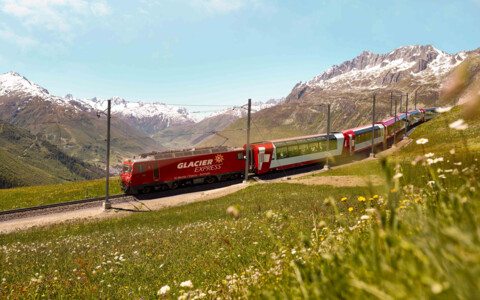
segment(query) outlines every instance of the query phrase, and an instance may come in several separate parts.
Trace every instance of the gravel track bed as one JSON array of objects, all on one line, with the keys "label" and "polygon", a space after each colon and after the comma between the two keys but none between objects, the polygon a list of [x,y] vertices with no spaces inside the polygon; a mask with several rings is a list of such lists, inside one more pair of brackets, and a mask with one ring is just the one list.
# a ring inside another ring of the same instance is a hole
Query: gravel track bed
[{"label": "gravel track bed", "polygon": [[[104,200],[102,199],[97,201],[60,206],[43,209],[38,209],[30,211],[21,212],[3,215],[0,215],[0,222],[9,221],[9,220],[29,218],[38,216],[58,213],[83,209],[88,208],[97,207],[101,207]],[[110,199],[111,204],[133,201],[138,201],[132,196],[124,196],[121,197]]]}]

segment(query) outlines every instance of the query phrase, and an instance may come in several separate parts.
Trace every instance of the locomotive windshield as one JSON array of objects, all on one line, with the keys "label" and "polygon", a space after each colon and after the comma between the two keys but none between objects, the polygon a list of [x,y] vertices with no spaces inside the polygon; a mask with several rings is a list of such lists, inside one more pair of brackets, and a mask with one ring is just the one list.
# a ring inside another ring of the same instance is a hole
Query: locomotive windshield
[{"label": "locomotive windshield", "polygon": [[129,174],[130,173],[132,169],[132,165],[128,164],[124,164],[123,167],[123,173]]}]

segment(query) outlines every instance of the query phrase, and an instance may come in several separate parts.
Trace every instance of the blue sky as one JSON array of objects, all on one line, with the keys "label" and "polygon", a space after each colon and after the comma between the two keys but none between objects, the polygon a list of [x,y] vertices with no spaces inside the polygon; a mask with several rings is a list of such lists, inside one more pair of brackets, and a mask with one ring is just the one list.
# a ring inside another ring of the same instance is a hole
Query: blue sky
[{"label": "blue sky", "polygon": [[319,0],[315,1],[235,0],[163,0],[141,1],[33,0],[0,0],[0,73],[15,71],[46,88],[54,95],[63,95],[70,93],[79,98],[109,98],[117,95],[132,101],[156,101],[175,104],[244,104],[249,97],[258,102],[286,96],[297,82],[308,80],[332,66],[353,58],[366,49],[376,53],[386,53],[400,46],[418,44],[431,44],[441,50],[451,53],[479,48],[480,26],[480,0],[368,1]]}]

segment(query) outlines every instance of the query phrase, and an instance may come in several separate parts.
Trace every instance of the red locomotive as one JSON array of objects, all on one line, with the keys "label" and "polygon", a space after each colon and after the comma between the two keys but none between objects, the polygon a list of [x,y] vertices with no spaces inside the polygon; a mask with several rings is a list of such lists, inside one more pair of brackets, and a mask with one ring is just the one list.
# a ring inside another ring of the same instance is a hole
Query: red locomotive
[{"label": "red locomotive", "polygon": [[188,150],[172,151],[158,153],[154,152],[142,155],[138,158],[131,159],[124,162],[121,178],[124,192],[131,194],[140,192],[147,193],[155,189],[174,189],[181,185],[204,183],[212,183],[216,181],[239,178],[245,169],[245,151],[240,148],[237,149],[225,147],[214,147]]},{"label": "red locomotive", "polygon": [[[327,134],[322,134],[268,141],[251,144],[251,156],[248,169],[256,174],[261,174],[276,170],[286,169],[319,162],[326,160],[328,151],[330,156],[337,157],[351,155],[357,152],[371,150],[373,133],[373,143],[375,147],[386,144],[395,135],[400,136],[404,131],[406,126],[410,127],[429,120],[437,115],[435,108],[427,108],[418,110],[414,110],[384,119],[372,125],[368,125],[333,133],[327,138]],[[214,147],[197,149],[161,152],[154,152],[142,155],[138,158],[129,159],[124,162],[121,176],[124,193],[134,194],[139,192],[147,193],[155,189],[174,189],[182,185],[199,184],[234,179],[242,177],[245,167],[246,146],[242,148]]]}]

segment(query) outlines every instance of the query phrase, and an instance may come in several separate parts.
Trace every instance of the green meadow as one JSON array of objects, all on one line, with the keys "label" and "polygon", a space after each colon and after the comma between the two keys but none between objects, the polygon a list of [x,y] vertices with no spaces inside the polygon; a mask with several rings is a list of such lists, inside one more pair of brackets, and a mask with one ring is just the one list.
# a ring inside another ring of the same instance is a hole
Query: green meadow
[{"label": "green meadow", "polygon": [[459,107],[417,127],[410,137],[414,141],[390,158],[361,162],[351,167],[342,167],[314,176],[368,176],[373,174],[382,178],[383,184],[364,187],[334,187],[327,185],[309,186],[301,184],[279,183],[253,184],[245,189],[218,199],[158,211],[134,213],[130,216],[93,222],[53,226],[0,236],[0,297],[12,299],[60,299],[83,298],[94,299],[229,298],[400,299],[437,298],[442,299],[475,299],[480,288],[480,185],[478,155],[480,121],[469,121],[466,130],[453,129],[447,126],[463,116]]}]

